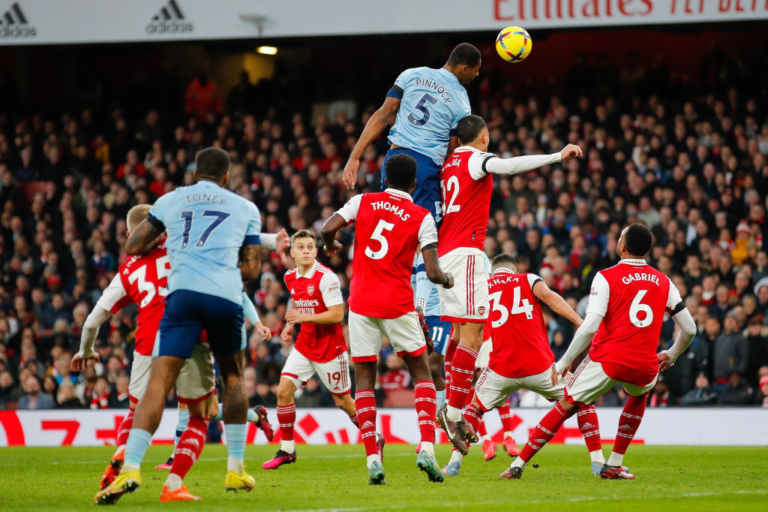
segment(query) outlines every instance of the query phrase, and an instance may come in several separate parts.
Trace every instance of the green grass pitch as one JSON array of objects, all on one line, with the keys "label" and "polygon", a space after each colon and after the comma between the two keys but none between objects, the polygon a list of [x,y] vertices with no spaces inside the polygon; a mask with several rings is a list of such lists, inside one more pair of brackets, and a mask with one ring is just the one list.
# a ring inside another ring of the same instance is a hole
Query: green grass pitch
[{"label": "green grass pitch", "polygon": [[[153,468],[169,454],[169,446],[150,447],[143,468],[144,485],[138,492],[124,496],[116,506],[120,510],[192,509],[201,511],[236,510],[260,511],[349,512],[381,510],[455,510],[574,511],[646,511],[659,512],[686,511],[704,512],[728,510],[743,512],[768,510],[768,447],[665,447],[631,446],[625,461],[638,478],[634,481],[603,481],[592,475],[584,446],[549,445],[532,461],[541,467],[528,467],[521,481],[499,481],[498,476],[512,461],[499,449],[496,459],[486,463],[476,447],[465,460],[461,476],[437,485],[430,482],[415,466],[415,447],[390,444],[385,453],[386,486],[368,486],[363,446],[298,446],[298,463],[272,471],[261,470],[261,464],[275,453],[276,446],[249,446],[246,453],[247,470],[257,479],[257,487],[250,493],[226,493],[223,483],[226,465],[226,447],[209,444],[186,480],[191,491],[204,499],[201,503],[159,504],[159,494],[167,473]],[[0,511],[92,510],[90,503],[113,448],[0,448]],[[443,465],[450,456],[448,445],[437,446],[438,461]]]}]

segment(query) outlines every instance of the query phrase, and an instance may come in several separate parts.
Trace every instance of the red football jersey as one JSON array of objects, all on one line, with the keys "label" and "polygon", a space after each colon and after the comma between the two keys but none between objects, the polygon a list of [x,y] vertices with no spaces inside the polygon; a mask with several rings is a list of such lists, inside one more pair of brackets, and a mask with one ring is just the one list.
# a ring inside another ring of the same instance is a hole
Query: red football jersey
[{"label": "red football jersey", "polygon": [[348,222],[356,221],[353,264],[349,302],[350,310],[360,315],[384,319],[397,318],[415,310],[411,277],[414,258],[419,243],[423,247],[437,242],[437,233],[434,220],[427,210],[414,204],[410,195],[395,189],[388,189],[384,192],[364,194],[353,197],[338,213]]},{"label": "red football jersey", "polygon": [[[338,305],[343,303],[339,279],[330,269],[317,262],[306,275],[300,275],[297,269],[292,269],[285,274],[284,281],[290,293],[294,308],[304,314],[317,314],[327,311],[328,307]],[[347,349],[341,324],[317,324],[306,322],[301,324],[294,348],[311,361],[319,363],[327,362],[337,357]]]},{"label": "red football jersey", "polygon": [[623,259],[619,264],[597,273],[593,281],[587,313],[595,313],[604,317],[592,343],[589,356],[592,360],[601,363],[604,371],[612,379],[641,386],[649,385],[659,371],[657,349],[665,311],[679,311],[682,301],[679,292],[666,275],[651,267],[643,260]]},{"label": "red football jersey", "polygon": [[487,232],[493,186],[493,178],[485,169],[486,160],[497,157],[469,147],[464,146],[456,149],[443,165],[440,174],[440,180],[443,202],[443,217],[439,232],[438,256],[442,256],[457,248],[476,248],[482,250]]},{"label": "red football jersey", "polygon": [[97,305],[115,314],[121,309],[132,302],[138,305],[138,322],[135,338],[135,351],[142,355],[151,356],[160,322],[164,312],[164,298],[168,292],[167,279],[170,272],[170,265],[165,246],[165,240],[163,240],[146,256],[130,256],[119,268],[114,278],[99,300]]},{"label": "red football jersey", "polygon": [[540,303],[532,291],[534,284],[542,278],[530,273],[518,274],[504,268],[498,268],[489,281],[489,296],[491,303],[489,318],[491,322],[493,349],[490,356],[489,367],[498,374],[508,378],[521,378],[539,374],[550,368],[554,361],[554,355],[550,347]]}]

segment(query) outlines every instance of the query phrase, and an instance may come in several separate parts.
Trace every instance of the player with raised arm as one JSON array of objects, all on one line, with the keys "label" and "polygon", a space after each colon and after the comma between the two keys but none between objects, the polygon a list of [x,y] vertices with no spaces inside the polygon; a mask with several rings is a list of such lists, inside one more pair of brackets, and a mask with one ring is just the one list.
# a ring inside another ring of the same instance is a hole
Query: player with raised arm
[{"label": "player with raised arm", "polygon": [[455,276],[456,286],[450,290],[440,289],[441,313],[442,319],[453,323],[454,338],[460,341],[451,362],[451,381],[447,406],[438,411],[438,421],[455,447],[466,455],[466,441],[477,442],[478,438],[472,427],[463,420],[462,411],[470,391],[477,358],[483,339],[483,330],[489,313],[488,283],[483,263],[483,248],[487,231],[493,185],[493,174],[512,175],[582,155],[580,147],[570,144],[559,153],[502,159],[486,152],[490,141],[488,129],[482,117],[471,115],[460,120],[456,128],[460,145],[445,162],[440,175],[440,183],[443,194],[443,219],[439,232],[438,253],[441,267]]},{"label": "player with raised arm", "polygon": [[[552,439],[566,420],[595,402],[600,397],[620,383],[629,396],[620,417],[618,432],[612,453],[600,472],[602,479],[635,479],[623,466],[623,457],[640,425],[645,411],[648,392],[654,388],[660,369],[665,370],[686,350],[698,330],[676,287],[666,275],[648,265],[644,259],[652,245],[652,234],[643,224],[633,224],[623,230],[617,245],[617,252],[621,259],[617,265],[598,272],[593,281],[585,320],[576,333],[566,353],[551,371],[552,378],[556,380],[591,343],[589,354],[578,367],[565,388],[565,395],[534,429],[519,458],[500,477],[504,479],[519,479],[531,458]],[[681,329],[672,348],[662,353],[656,353],[665,313],[669,312]]]},{"label": "player with raised arm", "polygon": [[387,337],[398,354],[404,361],[415,384],[415,403],[421,435],[421,450],[417,457],[417,467],[428,474],[430,481],[441,483],[444,479],[434,455],[436,394],[428,363],[428,342],[414,306],[413,291],[410,280],[414,255],[420,244],[429,280],[448,288],[454,285],[452,277],[441,270],[437,258],[437,232],[434,220],[427,210],[413,203],[411,195],[416,187],[417,163],[409,155],[394,155],[386,163],[388,189],[384,192],[357,195],[327,220],[322,229],[326,255],[334,255],[342,246],[335,239],[336,233],[349,222],[356,221],[352,280],[349,301],[349,324],[351,356],[355,366],[356,389],[355,404],[366,453],[370,485],[385,484],[385,475],[378,447],[376,430],[377,410],[373,391],[377,377],[377,364],[383,336]]},{"label": "player with raised arm", "polygon": [[413,195],[413,203],[428,209],[439,225],[441,210],[441,198],[439,182],[440,167],[457,146],[456,128],[459,120],[472,112],[465,87],[478,76],[481,63],[481,52],[470,43],[462,43],[455,47],[443,68],[435,69],[424,67],[408,69],[399,76],[387,94],[384,104],[371,116],[351,153],[343,174],[343,181],[349,189],[356,186],[359,161],[366,149],[388,125],[392,126],[388,138],[391,148],[386,155],[382,171],[382,189],[386,188],[386,160],[394,155],[405,154],[414,158],[418,166],[417,187]]},{"label": "player with raised arm", "polygon": [[[540,302],[544,302],[550,309],[573,323],[578,327],[583,321],[560,295],[550,289],[539,276],[531,273],[518,273],[516,260],[508,254],[500,254],[493,259],[492,276],[489,282],[491,309],[490,318],[493,349],[490,353],[489,362],[476,382],[474,401],[464,410],[464,415],[476,431],[486,412],[501,405],[508,404],[509,397],[522,388],[535,392],[552,401],[563,399],[566,378],[558,374],[558,379],[552,380],[552,369],[556,362],[550,346]],[[605,461],[602,451],[597,413],[593,405],[578,413],[579,427],[588,447],[594,473],[598,475]],[[458,476],[463,456],[457,450],[443,471],[450,476]]]},{"label": "player with raised arm", "polygon": [[164,401],[186,359],[190,357],[203,329],[207,332],[211,350],[216,357],[223,380],[223,415],[229,455],[225,483],[227,490],[252,490],[256,481],[245,472],[243,463],[248,405],[242,378],[244,342],[243,335],[242,282],[257,278],[261,265],[260,231],[261,219],[257,206],[225,188],[229,180],[231,163],[227,153],[217,148],[207,148],[198,154],[194,185],[177,189],[157,199],[148,216],[129,237],[125,249],[129,255],[147,254],[160,234],[167,230],[166,246],[171,265],[168,295],[155,346],[147,392],[137,407],[132,428],[126,446],[124,468],[113,483],[96,495],[95,502],[108,503],[141,486],[140,464],[162,417]]},{"label": "player with raised arm", "polygon": [[276,469],[285,464],[294,463],[297,459],[294,442],[294,425],[296,417],[294,394],[315,372],[332,395],[336,406],[348,414],[354,425],[358,426],[355,404],[350,395],[349,357],[341,324],[344,316],[343,301],[339,279],[333,271],[318,262],[315,236],[309,230],[299,230],[291,236],[291,255],[298,266],[285,274],[284,281],[290,293],[293,307],[286,312],[287,324],[281,335],[283,340],[290,344],[293,338],[294,325],[301,324],[301,330],[283,368],[277,391],[277,414],[282,436],[280,448],[275,457],[263,464],[263,469]]}]

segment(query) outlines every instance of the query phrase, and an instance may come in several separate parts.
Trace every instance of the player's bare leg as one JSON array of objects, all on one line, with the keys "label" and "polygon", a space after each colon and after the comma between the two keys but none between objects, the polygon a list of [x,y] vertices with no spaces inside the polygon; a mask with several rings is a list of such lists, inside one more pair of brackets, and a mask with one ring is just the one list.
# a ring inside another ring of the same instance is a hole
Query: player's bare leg
[{"label": "player's bare leg", "polygon": [[435,386],[433,382],[426,352],[422,352],[419,356],[413,357],[406,354],[403,359],[410,374],[415,384],[415,404],[421,435],[420,450],[417,460],[417,465],[421,471],[426,472],[431,482],[443,482],[444,477],[435,458],[434,446],[435,440],[436,407],[437,407]]},{"label": "player's bare leg", "polygon": [[445,400],[446,381],[443,375],[443,366],[445,362],[445,357],[438,352],[434,352],[428,356],[428,361],[432,380],[435,386],[437,394],[437,408],[439,409],[443,404]]},{"label": "player's bare leg", "polygon": [[201,501],[200,497],[192,495],[182,481],[201,454],[204,447],[212,408],[218,409],[217,397],[211,395],[203,401],[187,405],[180,402],[179,406],[184,405],[189,414],[189,420],[180,438],[177,442],[169,475],[162,490],[160,502],[188,501]]},{"label": "player's bare leg", "polygon": [[176,380],[185,360],[179,357],[171,356],[158,356],[153,359],[149,382],[146,393],[137,406],[135,412],[133,426],[126,444],[125,459],[121,472],[112,484],[98,493],[94,499],[94,503],[105,504],[114,504],[124,493],[135,491],[142,483],[140,472],[140,465],[143,458],[162,417],[165,399]]},{"label": "player's bare leg", "polygon": [[297,389],[293,381],[285,377],[281,377],[277,390],[277,416],[281,434],[281,446],[276,455],[271,459],[263,464],[262,469],[276,469],[283,465],[296,462],[296,455],[294,441],[294,427],[296,416],[296,411],[294,399],[294,395]]},{"label": "player's bare leg", "polygon": [[376,430],[377,409],[374,391],[377,373],[376,362],[355,362],[355,376],[356,390],[355,403],[358,421],[366,453],[370,485],[385,485],[385,476],[378,444],[378,438]]},{"label": "player's bare leg", "polygon": [[519,456],[506,471],[501,474],[500,478],[505,479],[520,479],[523,471],[530,459],[554,437],[557,432],[567,419],[571,417],[579,411],[580,406],[576,404],[572,404],[564,396],[555,406],[536,426]]},{"label": "player's bare leg", "polygon": [[[174,439],[174,452],[176,446],[177,446],[180,438],[189,422],[190,417],[187,405],[180,402],[178,405],[178,416]],[[173,450],[172,453],[166,461],[156,466],[155,469],[160,470],[168,470],[172,467],[174,454],[173,456]]]},{"label": "player's bare leg", "polygon": [[461,452],[466,454],[466,448],[463,441],[474,443],[478,441],[477,435],[472,427],[463,419],[462,410],[470,392],[475,369],[478,352],[482,344],[484,323],[466,323],[462,325],[454,323],[454,338],[458,332],[460,341],[451,363],[451,385],[447,409],[439,412],[438,419],[452,443]]},{"label": "player's bare leg", "polygon": [[245,472],[243,461],[244,457],[247,428],[248,399],[244,389],[242,370],[242,363],[244,356],[244,351],[240,351],[233,356],[226,356],[216,355],[223,384],[222,400],[223,406],[223,418],[227,440],[228,459],[225,486],[227,490],[252,490],[255,485],[255,480]]}]

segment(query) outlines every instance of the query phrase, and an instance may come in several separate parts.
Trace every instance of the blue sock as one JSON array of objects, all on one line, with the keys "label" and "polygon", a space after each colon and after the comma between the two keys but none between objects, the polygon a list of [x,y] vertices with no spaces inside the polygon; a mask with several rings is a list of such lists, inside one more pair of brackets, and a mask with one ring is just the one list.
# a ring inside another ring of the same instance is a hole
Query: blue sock
[{"label": "blue sock", "polygon": [[139,467],[150,443],[151,442],[152,434],[145,430],[142,429],[132,428],[126,446],[124,463],[133,464]]},{"label": "blue sock", "polygon": [[437,410],[439,411],[442,407],[445,402],[446,394],[446,390],[441,390],[443,391],[437,391],[436,393],[437,405]]},{"label": "blue sock", "polygon": [[[219,404],[219,409],[217,415],[212,419],[215,421],[222,421],[223,415],[223,404]],[[250,408],[247,412],[247,421],[250,422],[254,422],[256,417],[256,416],[255,412],[251,409]]]},{"label": "blue sock", "polygon": [[225,424],[225,428],[227,447],[229,457],[243,460],[245,449],[247,428],[247,424]]},{"label": "blue sock", "polygon": [[255,412],[251,409],[250,408],[247,412],[247,421],[252,423],[253,422],[254,422],[256,416]]},{"label": "blue sock", "polygon": [[174,443],[175,447],[178,443],[180,438],[187,426],[189,422],[189,410],[185,409],[186,410],[179,410],[178,419],[176,429]]}]

